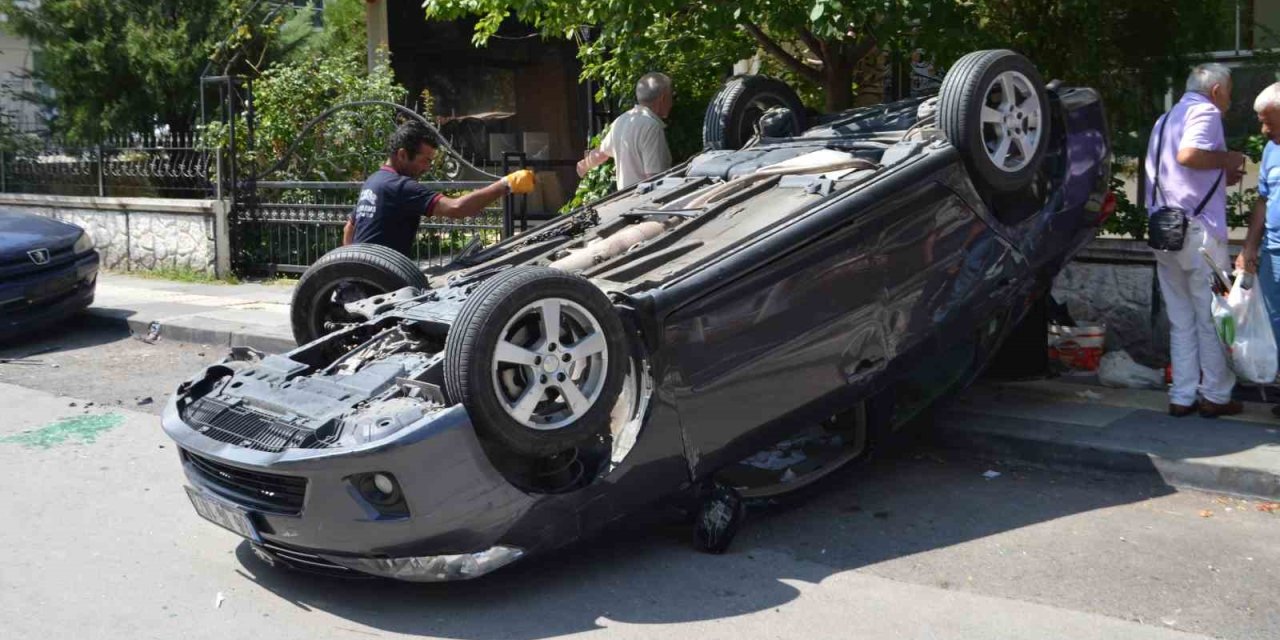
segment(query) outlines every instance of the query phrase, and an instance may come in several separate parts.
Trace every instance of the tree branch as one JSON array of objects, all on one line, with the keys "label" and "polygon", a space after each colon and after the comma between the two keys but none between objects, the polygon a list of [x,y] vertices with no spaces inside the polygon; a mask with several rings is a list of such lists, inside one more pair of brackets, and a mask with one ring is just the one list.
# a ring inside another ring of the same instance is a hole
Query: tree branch
[{"label": "tree branch", "polygon": [[879,44],[877,40],[873,35],[868,35],[857,42],[850,53],[850,59],[855,63],[860,60]]},{"label": "tree branch", "polygon": [[818,39],[808,28],[802,27],[799,32],[799,37],[813,54],[821,61],[825,64],[827,60],[825,53],[825,49],[822,44]]},{"label": "tree branch", "polygon": [[810,81],[820,85],[822,83],[821,74],[813,68],[805,64],[785,50],[753,23],[742,23],[742,27],[754,38],[766,52],[776,58],[793,71]]}]

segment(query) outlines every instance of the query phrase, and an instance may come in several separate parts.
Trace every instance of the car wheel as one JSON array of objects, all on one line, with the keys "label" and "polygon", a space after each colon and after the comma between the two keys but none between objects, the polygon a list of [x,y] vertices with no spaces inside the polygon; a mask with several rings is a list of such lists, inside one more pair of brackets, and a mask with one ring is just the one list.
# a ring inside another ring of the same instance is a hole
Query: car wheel
[{"label": "car wheel", "polygon": [[803,105],[797,95],[787,84],[775,79],[758,75],[742,75],[730,79],[709,104],[704,117],[703,131],[704,149],[740,149],[754,134],[756,124],[763,115],[772,108],[783,107],[790,110],[795,134],[802,132],[805,127],[805,114]]},{"label": "car wheel", "polygon": [[608,432],[612,412],[627,372],[627,354],[621,321],[605,294],[583,277],[544,267],[521,266],[504,271],[484,283],[465,303],[445,340],[444,384],[451,399],[466,406],[478,433],[520,455],[544,456],[570,449]]},{"label": "car wheel", "polygon": [[963,155],[974,178],[995,191],[1006,192],[1024,188],[1033,181],[1049,143],[1049,105],[1043,81],[1033,64],[1020,54],[1007,50],[989,50],[971,53],[959,59],[945,77],[941,89],[938,115],[940,127],[949,140]]},{"label": "car wheel", "polygon": [[327,253],[308,268],[295,288],[291,304],[291,324],[296,343],[302,346],[358,320],[345,312],[344,304],[411,286],[423,289],[429,288],[428,280],[412,260],[395,250],[378,245],[366,244],[354,244],[337,248]]}]

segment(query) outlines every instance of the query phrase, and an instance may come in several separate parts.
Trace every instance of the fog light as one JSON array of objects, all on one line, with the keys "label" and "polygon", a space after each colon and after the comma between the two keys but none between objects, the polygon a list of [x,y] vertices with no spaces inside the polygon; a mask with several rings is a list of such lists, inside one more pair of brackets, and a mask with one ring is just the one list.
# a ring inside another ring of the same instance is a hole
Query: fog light
[{"label": "fog light", "polygon": [[403,491],[393,474],[386,472],[371,472],[350,476],[346,479],[353,493],[373,518],[381,517],[402,518],[410,515]]},{"label": "fog light", "polygon": [[373,475],[373,481],[376,489],[385,495],[390,496],[396,491],[396,487],[392,478],[385,474],[379,473]]},{"label": "fog light", "polygon": [[395,579],[418,582],[438,582],[470,579],[486,574],[513,562],[525,554],[520,548],[499,545],[477,553],[448,555],[394,558],[359,558],[336,556],[322,556],[326,559],[336,564],[369,574]]}]

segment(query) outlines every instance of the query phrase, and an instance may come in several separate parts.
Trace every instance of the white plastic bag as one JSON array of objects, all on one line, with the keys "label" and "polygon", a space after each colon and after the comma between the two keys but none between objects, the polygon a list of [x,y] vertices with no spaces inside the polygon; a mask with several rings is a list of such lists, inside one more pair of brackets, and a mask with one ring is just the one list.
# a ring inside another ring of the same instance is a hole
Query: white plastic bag
[{"label": "white plastic bag", "polygon": [[1277,346],[1260,288],[1247,288],[1243,285],[1252,281],[1251,274],[1238,273],[1227,296],[1214,295],[1212,313],[1218,334],[1227,351],[1231,367],[1239,377],[1250,382],[1261,384],[1272,383],[1276,378],[1278,362]]},{"label": "white plastic bag", "polygon": [[1159,389],[1164,387],[1164,375],[1161,371],[1144,366],[1134,361],[1128,353],[1122,350],[1107,353],[1101,359],[1098,371],[1099,382],[1104,386],[1119,388]]}]

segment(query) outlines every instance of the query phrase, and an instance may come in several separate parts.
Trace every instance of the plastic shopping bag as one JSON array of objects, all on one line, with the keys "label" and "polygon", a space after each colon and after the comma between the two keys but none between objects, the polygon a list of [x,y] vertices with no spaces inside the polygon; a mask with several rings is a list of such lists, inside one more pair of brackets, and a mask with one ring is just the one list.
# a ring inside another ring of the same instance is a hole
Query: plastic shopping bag
[{"label": "plastic shopping bag", "polygon": [[1278,363],[1277,346],[1260,288],[1256,287],[1248,288],[1245,284],[1251,284],[1253,278],[1252,274],[1238,273],[1226,296],[1214,295],[1212,313],[1219,337],[1226,348],[1230,365],[1238,376],[1250,382],[1263,384],[1275,381]]},{"label": "plastic shopping bag", "polygon": [[1108,353],[1102,357],[1098,371],[1099,381],[1103,386],[1121,388],[1154,389],[1161,389],[1165,387],[1165,379],[1164,372],[1144,366],[1134,361],[1127,352],[1121,350]]}]

